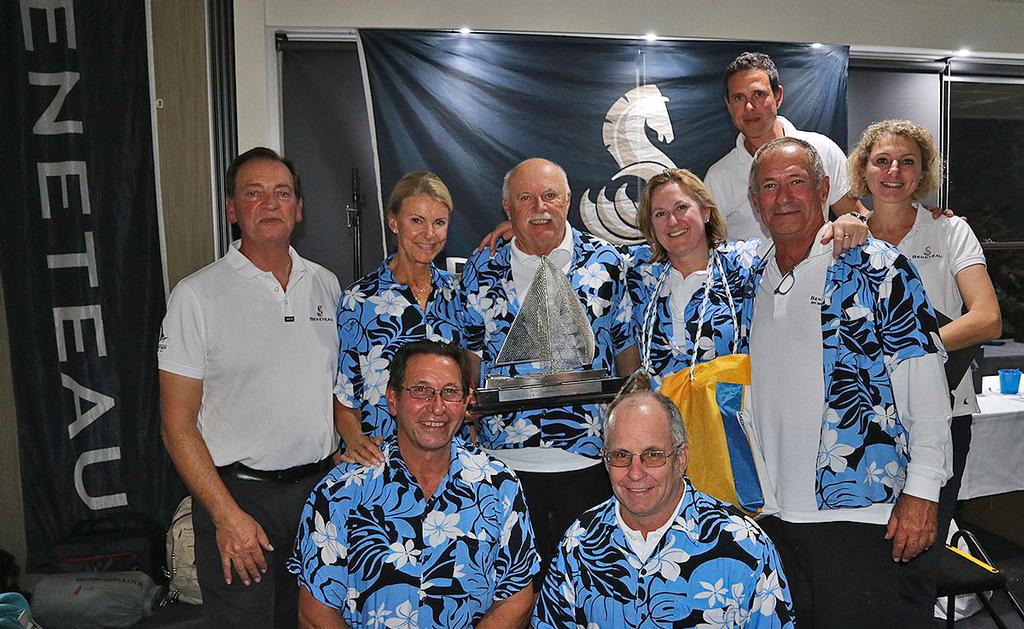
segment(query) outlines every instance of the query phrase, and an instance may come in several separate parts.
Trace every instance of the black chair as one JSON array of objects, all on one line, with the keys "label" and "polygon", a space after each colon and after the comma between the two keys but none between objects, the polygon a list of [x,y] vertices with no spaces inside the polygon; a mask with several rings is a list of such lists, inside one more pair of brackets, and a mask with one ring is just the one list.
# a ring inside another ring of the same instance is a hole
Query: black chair
[{"label": "black chair", "polygon": [[[961,529],[953,534],[951,541],[941,556],[937,592],[938,598],[946,598],[946,627],[954,628],[955,596],[965,594],[976,594],[999,629],[1006,628],[990,601],[983,593],[989,591],[1002,591],[1008,597],[1013,608],[1024,623],[1024,611],[1008,588],[1005,575],[992,565],[991,560],[975,536],[967,530]],[[970,552],[971,557],[967,557],[955,548],[961,538],[965,540]]]}]

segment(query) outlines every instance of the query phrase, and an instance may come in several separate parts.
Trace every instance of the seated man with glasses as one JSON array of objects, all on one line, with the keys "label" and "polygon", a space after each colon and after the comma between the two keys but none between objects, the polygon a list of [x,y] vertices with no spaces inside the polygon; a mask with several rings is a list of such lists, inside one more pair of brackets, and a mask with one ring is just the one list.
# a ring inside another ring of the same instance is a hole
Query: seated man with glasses
[{"label": "seated man with glasses", "polygon": [[689,454],[683,420],[677,407],[668,398],[648,390],[624,394],[611,405],[605,426],[602,456],[610,476],[614,497],[585,513],[569,528],[548,571],[533,619],[534,627],[744,626],[749,627],[793,627],[793,615],[789,589],[775,546],[753,521],[719,500],[695,490],[684,476]]},{"label": "seated man with glasses", "polygon": [[466,355],[458,346],[421,340],[401,348],[392,361],[386,399],[398,427],[380,446],[384,462],[374,467],[347,462],[336,467],[315,488],[305,504],[290,570],[297,574],[300,587],[299,614],[304,627],[518,627],[526,625],[534,600],[532,580],[540,566],[523,492],[513,471],[455,435],[461,427],[469,393],[470,368]]}]

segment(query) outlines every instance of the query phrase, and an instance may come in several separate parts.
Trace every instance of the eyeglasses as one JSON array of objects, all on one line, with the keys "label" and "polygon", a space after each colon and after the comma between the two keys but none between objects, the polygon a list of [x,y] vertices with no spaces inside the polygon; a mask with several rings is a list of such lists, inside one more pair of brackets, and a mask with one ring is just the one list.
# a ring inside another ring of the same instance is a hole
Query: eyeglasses
[{"label": "eyeglasses", "polygon": [[792,269],[783,276],[778,286],[774,290],[774,295],[786,295],[793,287],[795,283],[795,277],[794,275],[795,267]]},{"label": "eyeglasses", "polygon": [[400,387],[401,390],[407,391],[413,399],[422,400],[433,400],[438,393],[441,398],[444,402],[456,403],[465,400],[465,394],[462,389],[450,386],[439,389],[424,385],[414,385],[409,387]]},{"label": "eyeglasses", "polygon": [[619,450],[611,451],[601,450],[602,459],[609,465],[613,467],[628,467],[632,464],[633,456],[639,456],[641,464],[647,468],[655,468],[664,466],[671,456],[675,455],[683,444],[678,444],[671,451],[659,450],[646,450],[640,453],[635,453],[624,450]]}]

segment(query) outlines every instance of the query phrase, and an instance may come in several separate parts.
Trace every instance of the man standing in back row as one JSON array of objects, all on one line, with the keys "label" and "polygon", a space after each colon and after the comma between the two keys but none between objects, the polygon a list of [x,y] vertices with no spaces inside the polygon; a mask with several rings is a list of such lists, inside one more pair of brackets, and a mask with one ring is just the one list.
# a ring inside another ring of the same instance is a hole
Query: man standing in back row
[{"label": "man standing in back row", "polygon": [[726,221],[729,240],[766,239],[769,234],[751,204],[748,194],[748,178],[754,154],[758,148],[772,140],[784,137],[794,137],[810,143],[820,155],[831,182],[830,190],[824,212],[830,208],[837,216],[850,212],[859,212],[866,222],[869,212],[857,199],[847,195],[846,156],[835,142],[822,134],[800,130],[777,112],[783,101],[783,89],[776,66],[767,54],[745,51],[726,67],[724,79],[725,103],[735,126],[739,131],[735,147],[709,168],[704,180]]},{"label": "man standing in back row", "polygon": [[336,276],[322,267],[299,256],[289,245],[294,225],[303,219],[300,181],[291,162],[262,146],[237,156],[228,169],[226,210],[229,221],[239,226],[241,235],[224,257],[182,280],[171,294],[158,348],[163,439],[179,473],[193,495],[196,558],[205,626],[217,629],[232,628],[295,627],[298,618],[296,581],[285,569],[305,498],[330,466],[330,456],[338,444],[332,413],[332,394],[338,351],[335,316],[340,290]]}]

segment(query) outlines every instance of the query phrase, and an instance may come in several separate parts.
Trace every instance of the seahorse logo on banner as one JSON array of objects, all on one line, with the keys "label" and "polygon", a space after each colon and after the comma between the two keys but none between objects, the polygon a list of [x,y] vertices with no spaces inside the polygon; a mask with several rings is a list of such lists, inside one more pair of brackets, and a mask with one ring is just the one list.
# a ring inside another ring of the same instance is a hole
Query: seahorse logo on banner
[{"label": "seahorse logo on banner", "polygon": [[615,183],[620,179],[629,175],[646,180],[665,169],[676,167],[671,159],[649,140],[646,131],[648,127],[656,133],[658,141],[668,145],[675,140],[666,104],[669,99],[662,94],[656,85],[644,85],[632,89],[614,103],[608,111],[603,127],[603,139],[607,150],[621,168],[611,179],[614,192],[613,198],[609,199],[606,192],[610,186],[601,187],[594,203],[590,199],[590,189],[585,190],[580,200],[580,212],[582,220],[591,233],[616,244],[633,244],[644,241],[636,222],[636,204],[627,194],[627,182]]}]

